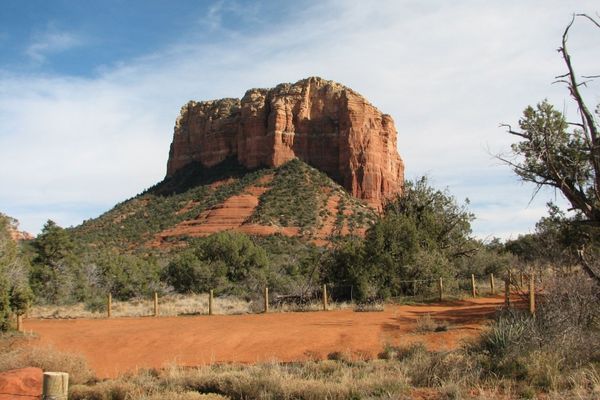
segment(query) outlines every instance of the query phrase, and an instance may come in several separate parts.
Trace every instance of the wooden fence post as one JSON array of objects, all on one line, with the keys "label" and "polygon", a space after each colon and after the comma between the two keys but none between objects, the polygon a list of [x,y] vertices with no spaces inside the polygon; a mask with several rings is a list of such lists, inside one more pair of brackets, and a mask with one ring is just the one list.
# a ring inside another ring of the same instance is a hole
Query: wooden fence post
[{"label": "wooden fence post", "polygon": [[535,279],[533,272],[529,275],[529,310],[532,316],[533,314],[534,316],[536,307],[535,302]]},{"label": "wooden fence post", "polygon": [[440,302],[443,301],[443,278],[441,277],[440,276],[438,284],[439,294],[439,300]]},{"label": "wooden fence post", "polygon": [[209,293],[208,311],[208,315],[213,315],[213,301],[214,291],[211,289]]},{"label": "wooden fence post", "polygon": [[491,294],[494,295],[495,295],[495,284],[494,275],[492,272],[490,275],[490,286]]},{"label": "wooden fence post", "polygon": [[17,331],[19,332],[23,332],[23,315],[21,314],[17,314],[16,317]]},{"label": "wooden fence post", "polygon": [[323,311],[327,311],[328,307],[327,289],[327,285],[325,284],[323,284],[323,300],[322,298],[323,306]]},{"label": "wooden fence post", "polygon": [[111,318],[112,314],[112,294],[110,293],[108,294],[107,305],[107,318]]},{"label": "wooden fence post", "polygon": [[159,313],[158,304],[158,296],[157,292],[154,292],[154,317],[158,317]]},{"label": "wooden fence post", "polygon": [[472,274],[471,277],[472,295],[472,297],[476,298],[476,287],[474,274]]},{"label": "wooden fence post", "polygon": [[43,377],[43,385],[42,400],[67,400],[68,396],[68,383],[69,377],[67,373],[61,372],[44,372]]},{"label": "wooden fence post", "polygon": [[505,304],[508,308],[510,305],[510,284],[511,278],[510,273],[505,279]]},{"label": "wooden fence post", "polygon": [[265,287],[264,292],[264,313],[268,313],[269,311],[269,292],[268,287]]}]

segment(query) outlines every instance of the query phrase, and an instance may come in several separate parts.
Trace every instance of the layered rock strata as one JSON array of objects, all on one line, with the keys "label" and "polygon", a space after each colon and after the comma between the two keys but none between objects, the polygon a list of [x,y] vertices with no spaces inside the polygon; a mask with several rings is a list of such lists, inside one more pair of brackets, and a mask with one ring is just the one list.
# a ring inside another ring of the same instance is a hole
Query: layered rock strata
[{"label": "layered rock strata", "polygon": [[171,176],[180,169],[195,161],[206,167],[212,167],[233,156],[244,166],[250,169],[261,167],[276,167],[294,158],[298,158],[310,165],[326,173],[356,197],[363,199],[376,208],[380,208],[386,199],[400,193],[403,185],[404,165],[397,151],[397,134],[392,117],[382,113],[359,94],[340,84],[314,77],[291,84],[281,84],[271,89],[249,89],[242,99],[227,99],[199,102],[191,101],[182,107],[180,115],[177,119],[167,167],[167,177]]}]

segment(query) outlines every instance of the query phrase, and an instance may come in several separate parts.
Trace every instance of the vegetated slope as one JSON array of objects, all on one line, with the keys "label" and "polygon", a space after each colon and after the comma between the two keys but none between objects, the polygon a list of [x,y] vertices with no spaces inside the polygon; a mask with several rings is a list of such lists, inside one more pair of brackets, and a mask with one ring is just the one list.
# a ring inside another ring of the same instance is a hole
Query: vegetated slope
[{"label": "vegetated slope", "polygon": [[362,235],[376,217],[375,211],[360,200],[353,197],[325,174],[298,160],[293,160],[277,168],[248,171],[234,160],[229,159],[213,168],[204,168],[197,164],[192,164],[139,195],[118,205],[98,218],[86,221],[71,231],[77,240],[93,247],[113,247],[125,250],[144,248],[162,248],[185,244],[188,239],[226,230],[233,230],[255,235],[265,235],[280,234],[297,237],[323,246],[337,237],[350,234]]}]

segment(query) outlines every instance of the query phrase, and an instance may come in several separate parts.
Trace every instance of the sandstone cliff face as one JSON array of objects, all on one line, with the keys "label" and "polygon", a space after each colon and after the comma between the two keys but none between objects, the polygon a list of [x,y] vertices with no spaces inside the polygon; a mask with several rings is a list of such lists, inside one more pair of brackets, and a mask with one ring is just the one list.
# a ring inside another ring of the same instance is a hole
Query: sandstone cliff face
[{"label": "sandstone cliff face", "polygon": [[250,89],[242,99],[226,99],[202,102],[191,101],[183,107],[176,122],[167,169],[167,176],[173,175],[176,171],[190,163],[196,161],[207,167],[216,165],[233,155],[241,164],[250,169],[262,166],[276,167],[294,158],[298,158],[327,174],[355,196],[365,200],[375,207],[380,208],[386,198],[401,192],[403,183],[404,165],[397,151],[397,135],[392,118],[382,113],[357,93],[337,83],[313,77],[299,81],[294,84],[281,84],[272,89]]}]

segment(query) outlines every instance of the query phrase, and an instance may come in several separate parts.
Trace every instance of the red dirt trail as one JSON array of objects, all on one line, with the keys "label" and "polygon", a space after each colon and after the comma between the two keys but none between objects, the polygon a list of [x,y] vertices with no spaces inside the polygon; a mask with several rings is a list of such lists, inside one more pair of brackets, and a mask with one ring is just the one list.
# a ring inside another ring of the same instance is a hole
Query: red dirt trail
[{"label": "red dirt trail", "polygon": [[[83,355],[100,378],[112,377],[141,368],[159,368],[174,364],[188,366],[225,362],[253,363],[273,360],[289,361],[325,358],[330,353],[338,351],[350,353],[358,357],[376,357],[386,344],[401,345],[422,341],[428,348],[436,350],[455,349],[462,340],[477,335],[486,321],[502,303],[503,298],[493,297],[425,305],[405,306],[386,305],[384,312],[355,312],[351,310],[340,310],[324,312],[299,312],[239,315],[123,318],[87,320],[26,320],[24,324],[26,331],[32,331],[40,335],[35,345],[52,346],[59,350]],[[435,321],[445,321],[448,325],[448,331],[419,334],[415,332],[417,318],[429,313]]]}]

